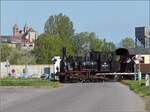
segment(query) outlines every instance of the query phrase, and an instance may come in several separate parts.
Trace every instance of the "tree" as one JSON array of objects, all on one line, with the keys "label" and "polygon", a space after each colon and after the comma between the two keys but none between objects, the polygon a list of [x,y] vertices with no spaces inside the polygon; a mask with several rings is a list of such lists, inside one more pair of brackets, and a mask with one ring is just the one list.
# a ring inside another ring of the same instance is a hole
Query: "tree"
[{"label": "tree", "polygon": [[114,43],[112,42],[106,41],[106,39],[103,39],[101,47],[102,50],[100,51],[106,52],[110,52],[115,51],[116,47]]},{"label": "tree", "polygon": [[50,39],[52,37],[47,37],[49,36],[45,34],[41,34],[43,35],[40,35],[36,41],[36,46],[33,52],[34,52],[35,55],[37,60],[37,63],[42,64],[46,63],[50,63],[50,58],[52,57],[50,57],[52,50],[52,46],[53,44]]},{"label": "tree", "polygon": [[12,48],[11,52],[8,58],[8,59],[10,63],[10,64],[14,64],[21,65],[19,64],[23,65],[22,64],[26,65],[31,64],[36,64],[36,60],[34,55],[31,51],[23,50],[25,49],[16,48]]},{"label": "tree", "polygon": [[36,62],[36,58],[35,60],[34,54],[31,53],[31,51],[29,51],[17,48],[13,48],[7,45],[1,45],[0,48],[1,52],[0,57],[1,55],[1,61],[6,61],[7,59],[10,63],[11,64],[35,64]]},{"label": "tree", "polygon": [[92,33],[87,32],[83,32],[76,34],[74,37],[74,42],[75,50],[76,48],[79,53],[80,54],[84,54],[84,48],[82,46],[87,43],[91,44],[90,45],[90,49],[94,51],[100,51],[105,52],[114,51],[115,49],[116,48],[114,43],[112,42],[107,42],[106,39],[101,39],[97,37],[95,33],[91,32]]},{"label": "tree", "polygon": [[[89,33],[87,32],[80,32],[82,33],[77,33],[73,38],[74,45],[74,49],[75,55],[79,55],[77,56],[82,55],[80,56],[84,55],[85,51],[85,47],[87,44],[91,44],[90,38],[89,37]],[[91,50],[91,45],[89,45],[87,46],[90,47]]]},{"label": "tree", "polygon": [[44,29],[46,33],[49,33],[58,37],[64,38],[68,38],[73,36],[74,34],[73,23],[68,16],[64,15],[61,13],[57,15],[53,15],[49,17],[45,24]]},{"label": "tree", "polygon": [[7,60],[11,52],[12,48],[10,46],[6,45],[0,45],[0,51],[1,49],[0,54],[0,59],[2,62]]},{"label": "tree", "polygon": [[134,48],[134,40],[132,38],[128,37],[127,37],[123,39],[122,38],[121,43],[122,47],[127,48]]},{"label": "tree", "polygon": [[65,40],[65,39],[57,37],[57,36],[47,33],[44,33],[40,35],[36,41],[36,46],[33,52],[34,52],[35,55],[37,60],[37,63],[42,64],[52,63],[51,62],[51,58],[54,56],[61,56],[62,54],[62,48],[65,47],[66,47],[67,51],[67,54],[73,54],[73,46],[72,39],[69,39],[71,38]]},{"label": "tree", "polygon": [[35,54],[37,63],[42,64],[51,63],[51,57],[56,56],[56,55],[61,56],[62,54],[62,49],[64,46],[67,50],[67,54],[69,55],[80,54],[81,56],[85,54],[86,50],[103,51],[104,49],[102,48],[105,48],[107,50],[112,50],[113,47],[114,49],[114,44],[111,42],[104,42],[106,43],[105,45],[103,40],[98,38],[94,32],[83,32],[75,34],[74,35],[73,23],[68,16],[61,14],[55,15],[53,15],[49,17],[45,24],[44,29],[45,32],[39,36],[37,40],[36,41],[36,46],[33,52]]}]

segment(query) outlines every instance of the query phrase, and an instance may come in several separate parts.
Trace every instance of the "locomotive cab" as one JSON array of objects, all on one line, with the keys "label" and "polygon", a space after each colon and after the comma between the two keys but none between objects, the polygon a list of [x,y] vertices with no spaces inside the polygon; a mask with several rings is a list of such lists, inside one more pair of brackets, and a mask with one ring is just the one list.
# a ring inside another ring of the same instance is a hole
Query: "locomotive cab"
[{"label": "locomotive cab", "polygon": [[128,72],[126,73],[130,72],[134,72],[134,61],[132,59],[135,55],[134,54],[130,54],[129,50],[124,48],[120,48],[115,51],[117,56],[121,57],[120,58],[119,60],[120,70],[121,74],[123,72]]}]

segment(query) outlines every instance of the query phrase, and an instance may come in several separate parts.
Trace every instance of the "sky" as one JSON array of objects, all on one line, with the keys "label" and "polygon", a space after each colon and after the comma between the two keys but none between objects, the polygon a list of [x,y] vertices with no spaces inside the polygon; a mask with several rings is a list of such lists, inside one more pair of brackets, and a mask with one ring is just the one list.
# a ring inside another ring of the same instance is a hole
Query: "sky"
[{"label": "sky", "polygon": [[67,0],[69,1],[1,1],[1,27],[1,35],[11,35],[12,33],[12,28],[15,23],[17,23],[20,27],[22,29],[25,23],[32,27],[40,34],[44,32],[44,25],[49,16],[54,15],[58,15],[56,14],[62,13],[69,17],[74,24],[74,28],[76,33],[83,32],[95,32],[96,34],[99,38],[105,38],[110,41],[117,43],[122,39],[126,37],[130,37],[135,38],[135,27],[144,26],[149,26],[150,17],[149,13],[149,1],[94,1],[71,1]]}]

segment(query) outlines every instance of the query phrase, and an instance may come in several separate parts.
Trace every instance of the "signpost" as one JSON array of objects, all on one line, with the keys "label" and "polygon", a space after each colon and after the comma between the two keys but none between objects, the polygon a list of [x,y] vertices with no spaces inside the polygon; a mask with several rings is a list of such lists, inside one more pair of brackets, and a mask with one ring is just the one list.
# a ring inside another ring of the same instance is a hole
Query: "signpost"
[{"label": "signpost", "polygon": [[60,56],[55,56],[50,60],[52,60],[53,66],[53,73],[54,77],[53,75],[55,81],[55,79],[58,79],[58,76],[56,76],[56,73],[60,71],[60,64],[61,60]]},{"label": "signpost", "polygon": [[145,86],[149,86],[150,84],[150,78],[148,74],[146,74],[145,81]]},{"label": "signpost", "polygon": [[[138,77],[139,82],[142,78],[141,70],[140,63],[140,62],[144,60],[143,59],[141,55],[137,55],[132,58],[134,60],[135,64],[138,64],[138,71],[137,69]],[[136,78],[136,73],[135,75],[135,80]]]},{"label": "signpost", "polygon": [[141,68],[140,63],[142,60],[143,62],[143,57],[142,59],[141,55],[136,55],[136,59],[139,61],[138,68],[138,79],[139,81],[142,80]]}]

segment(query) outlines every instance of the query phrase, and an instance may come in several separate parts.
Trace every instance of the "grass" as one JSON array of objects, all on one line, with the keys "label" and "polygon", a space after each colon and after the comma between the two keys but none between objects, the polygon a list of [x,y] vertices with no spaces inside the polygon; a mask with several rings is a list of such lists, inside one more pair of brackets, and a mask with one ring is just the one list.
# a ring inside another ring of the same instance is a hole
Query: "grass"
[{"label": "grass", "polygon": [[60,83],[57,81],[43,80],[37,79],[25,78],[27,79],[23,78],[14,78],[9,77],[1,79],[0,80],[0,86],[24,86],[39,87],[46,87],[55,88],[60,86]]},{"label": "grass", "polygon": [[143,97],[146,102],[146,109],[149,110],[150,110],[150,87],[146,87],[145,84],[144,80],[143,80],[139,82],[140,81],[128,80],[123,80],[122,83],[128,85],[130,89],[134,91],[136,93]]}]

